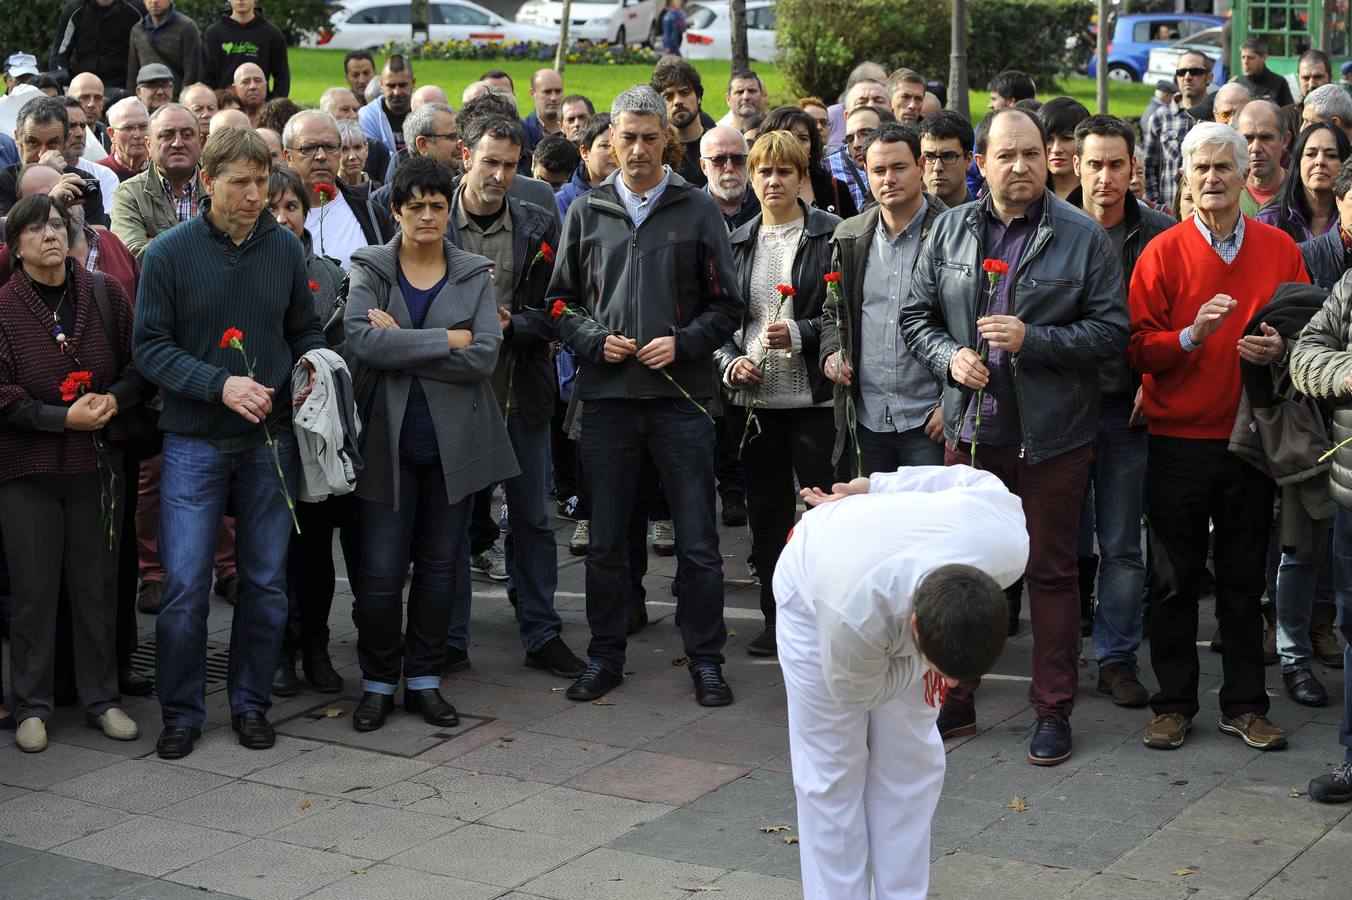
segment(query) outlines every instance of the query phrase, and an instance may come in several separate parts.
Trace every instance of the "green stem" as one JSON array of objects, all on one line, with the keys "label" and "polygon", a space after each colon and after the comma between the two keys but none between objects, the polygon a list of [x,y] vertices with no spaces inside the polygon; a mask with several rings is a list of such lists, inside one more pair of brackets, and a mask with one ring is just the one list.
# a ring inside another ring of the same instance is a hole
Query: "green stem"
[{"label": "green stem", "polygon": [[[743,449],[752,437],[751,430],[754,425],[756,435],[761,434],[763,430],[755,413],[755,408],[759,403],[759,391],[752,392],[742,389],[750,394],[747,406],[747,419],[738,449],[738,456],[741,457]],[[756,365],[763,375],[771,353],[770,349],[765,349],[760,359]],[[778,321],[784,306],[788,299],[788,295],[781,294],[781,298],[774,314],[770,322]]]},{"label": "green stem", "polygon": [[1352,443],[1352,437],[1349,437],[1334,446],[1318,458],[1317,462],[1322,463],[1329,459],[1339,450]]},{"label": "green stem", "polygon": [[[283,495],[297,535],[301,533],[293,499],[287,489],[284,472],[275,440],[272,438],[265,418],[261,421],[265,434],[265,441],[271,452],[280,484],[280,491]],[[238,348],[245,360],[247,373],[250,380],[256,381],[253,366],[249,360],[241,342],[236,342]]]}]

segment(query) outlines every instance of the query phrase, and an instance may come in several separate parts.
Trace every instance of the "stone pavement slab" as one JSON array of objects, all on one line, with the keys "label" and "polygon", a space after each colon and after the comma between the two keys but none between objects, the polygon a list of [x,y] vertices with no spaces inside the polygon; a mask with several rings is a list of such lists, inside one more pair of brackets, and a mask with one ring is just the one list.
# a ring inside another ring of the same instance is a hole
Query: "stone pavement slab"
[{"label": "stone pavement slab", "polygon": [[510,735],[511,741],[501,739],[457,757],[453,762],[455,767],[482,773],[505,775],[528,780],[558,784],[566,781],[586,770],[615,758],[623,752],[622,748],[612,747],[596,741],[584,741],[526,731],[518,731]]},{"label": "stone pavement slab", "polygon": [[725,870],[679,862],[655,860],[650,857],[601,848],[524,884],[523,891],[553,900],[633,900],[638,897],[647,900],[680,900],[699,895],[696,891],[703,885],[711,885]]},{"label": "stone pavement slab", "polygon": [[1330,853],[1311,850],[1302,854],[1283,869],[1254,896],[1259,900],[1277,900],[1281,898],[1299,897],[1305,900],[1345,900],[1352,891],[1352,859],[1345,853]]},{"label": "stone pavement slab", "polygon": [[[1264,840],[1254,841],[1235,840],[1178,830],[1155,832],[1103,871],[1172,886],[1184,883],[1190,888],[1208,888],[1232,897],[1244,897],[1257,890],[1296,856],[1297,850]],[[1187,875],[1174,875],[1185,870]]]},{"label": "stone pavement slab", "polygon": [[453,819],[363,803],[352,802],[339,804],[304,820],[278,829],[267,834],[270,840],[297,844],[324,851],[376,859],[387,859],[411,847],[459,828],[461,824]]},{"label": "stone pavement slab", "polygon": [[388,860],[395,865],[507,888],[516,886],[592,849],[594,842],[520,832],[479,825],[467,825],[441,837],[429,841]]},{"label": "stone pavement slab", "polygon": [[59,852],[63,855],[139,873],[158,878],[247,841],[245,836],[149,816],[140,816],[84,838],[62,845]]},{"label": "stone pavement slab", "polygon": [[33,849],[44,850],[98,832],[132,818],[129,813],[69,798],[49,792],[34,792],[0,805],[0,840]]},{"label": "stone pavement slab", "polygon": [[294,757],[247,776],[253,781],[346,799],[354,799],[427,770],[430,764],[358,749],[326,745],[303,756]]},{"label": "stone pavement slab", "polygon": [[371,861],[258,838],[225,851],[168,875],[170,880],[189,886],[229,892],[251,900],[293,900],[347,877],[355,870],[368,868]]},{"label": "stone pavement slab", "polygon": [[[44,752],[35,754],[22,753],[14,749],[5,749],[4,764],[0,766],[0,784],[15,786],[37,790],[46,788],[56,783],[70,780],[84,773],[107,767],[123,760],[121,756],[97,750],[91,750],[53,741]],[[7,732],[11,738],[14,732]]]},{"label": "stone pavement slab", "polygon": [[972,900],[976,898],[998,897],[1002,900],[1042,900],[1063,895],[1085,882],[1092,873],[1076,868],[1058,868],[998,858],[984,857],[963,852],[955,852],[936,859],[931,866],[929,900]]},{"label": "stone pavement slab", "polygon": [[251,750],[240,746],[234,734],[228,729],[217,729],[203,734],[190,755],[178,760],[166,761],[166,764],[240,778],[322,748],[323,744],[278,735],[274,747],[264,750]]},{"label": "stone pavement slab", "polygon": [[153,812],[188,798],[197,796],[229,783],[228,777],[167,765],[157,760],[142,759],[125,761],[52,786],[52,791],[71,798],[140,814]]},{"label": "stone pavement slab", "polygon": [[136,896],[127,892],[137,889],[154,887],[157,883],[144,875],[48,853],[35,853],[0,868],[0,884],[6,897],[23,898],[61,898],[65,900],[103,900],[115,897]]},{"label": "stone pavement slab", "polygon": [[498,810],[508,807],[549,788],[548,784],[448,767],[437,767],[362,797],[364,802],[402,809],[417,813],[455,818],[464,821],[476,821]]},{"label": "stone pavement slab", "polygon": [[691,802],[723,785],[752,771],[748,768],[635,749],[607,763],[584,772],[568,782],[568,786],[590,791],[658,803],[681,805]]},{"label": "stone pavement slab", "polygon": [[375,898],[389,898],[393,900],[490,900],[501,896],[502,888],[380,863],[359,875],[353,874],[310,895],[318,900],[371,900]]},{"label": "stone pavement slab", "polygon": [[568,837],[577,836],[602,843],[635,830],[673,811],[675,807],[565,788],[557,787],[534,795],[514,805],[487,816],[480,820],[485,825],[535,833]]}]

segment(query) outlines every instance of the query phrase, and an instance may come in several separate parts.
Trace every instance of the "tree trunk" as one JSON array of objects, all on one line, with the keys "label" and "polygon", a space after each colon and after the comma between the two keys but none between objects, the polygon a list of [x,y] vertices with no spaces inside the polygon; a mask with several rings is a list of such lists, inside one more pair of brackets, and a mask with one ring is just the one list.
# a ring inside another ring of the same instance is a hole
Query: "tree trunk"
[{"label": "tree trunk", "polygon": [[569,30],[572,0],[563,0],[559,39],[557,47],[554,68],[561,76],[564,72],[567,58],[569,40]]},{"label": "tree trunk", "polygon": [[731,60],[731,72],[749,69],[747,37],[745,0],[730,0]]},{"label": "tree trunk", "polygon": [[1097,110],[1098,114],[1105,115],[1109,113],[1107,48],[1108,38],[1109,0],[1098,0],[1097,5],[1098,25],[1096,39],[1096,54]]},{"label": "tree trunk", "polygon": [[970,120],[966,33],[966,0],[952,0],[951,47],[949,81],[949,108],[957,112]]}]

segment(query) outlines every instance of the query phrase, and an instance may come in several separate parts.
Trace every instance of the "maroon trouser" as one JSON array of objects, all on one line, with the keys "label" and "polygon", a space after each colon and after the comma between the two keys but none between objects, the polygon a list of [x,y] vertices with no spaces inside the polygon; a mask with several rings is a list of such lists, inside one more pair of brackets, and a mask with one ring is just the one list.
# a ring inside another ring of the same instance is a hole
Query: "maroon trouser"
[{"label": "maroon trouser", "polygon": [[[1077,656],[1080,625],[1077,550],[1079,519],[1093,453],[1092,443],[1033,465],[1020,457],[1020,446],[977,445],[977,468],[993,472],[1023,503],[1030,548],[1025,577],[1033,631],[1033,686],[1035,714],[1039,717],[1053,715],[1070,717],[1078,678]],[[971,707],[980,679],[961,682],[947,694],[946,705],[957,708]],[[971,464],[970,444],[945,447],[945,465]]]},{"label": "maroon trouser", "polygon": [[[136,530],[139,576],[142,582],[163,582],[166,575],[159,559],[158,544],[160,501],[161,455],[141,462],[136,517]],[[235,543],[235,519],[227,515],[222,521],[214,562],[215,573],[218,580],[236,574]]]}]

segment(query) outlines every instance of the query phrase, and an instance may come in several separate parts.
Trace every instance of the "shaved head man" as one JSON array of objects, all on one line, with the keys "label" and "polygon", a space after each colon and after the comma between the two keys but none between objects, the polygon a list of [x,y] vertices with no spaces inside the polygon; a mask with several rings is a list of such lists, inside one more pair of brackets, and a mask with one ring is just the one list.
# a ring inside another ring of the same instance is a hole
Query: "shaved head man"
[{"label": "shaved head man", "polygon": [[522,122],[526,138],[525,150],[532,151],[546,135],[562,132],[561,113],[564,85],[562,76],[551,68],[541,68],[534,73],[531,80],[530,94],[535,108]]},{"label": "shaved head man", "polygon": [[209,122],[208,133],[215,132],[227,127],[235,127],[249,129],[253,128],[246,114],[237,109],[228,109],[220,111],[213,115]]},{"label": "shaved head man", "polygon": [[1285,176],[1281,161],[1292,139],[1286,115],[1270,101],[1254,100],[1245,104],[1233,118],[1231,124],[1247,142],[1251,166],[1241,196],[1241,210],[1246,215],[1255,216],[1260,208],[1275,196]]},{"label": "shaved head man", "polygon": [[212,118],[218,111],[218,106],[214,91],[206,85],[199,82],[184,87],[180,95],[179,102],[191,110],[197,118],[205,139],[208,127]]},{"label": "shaved head man", "polygon": [[262,68],[255,63],[247,62],[240,65],[235,71],[233,78],[233,87],[236,94],[240,99],[244,112],[248,117],[252,128],[257,126],[259,113],[266,99],[267,87],[267,80]]},{"label": "shaved head man", "polygon": [[434,85],[424,85],[413,92],[410,99],[410,109],[416,109],[428,103],[438,103],[450,106],[450,102],[446,93],[441,87]]}]

